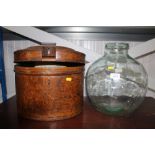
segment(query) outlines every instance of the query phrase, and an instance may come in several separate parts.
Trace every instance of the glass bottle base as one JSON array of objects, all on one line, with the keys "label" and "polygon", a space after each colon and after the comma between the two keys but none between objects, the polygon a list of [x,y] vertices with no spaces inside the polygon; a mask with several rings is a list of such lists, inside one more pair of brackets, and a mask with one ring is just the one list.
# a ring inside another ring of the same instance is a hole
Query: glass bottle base
[{"label": "glass bottle base", "polygon": [[[142,99],[140,97],[136,98],[134,98],[126,96],[119,96],[115,97],[105,96],[99,96],[101,97],[97,96],[96,97],[92,96],[94,97],[91,96],[90,100],[92,104],[95,108],[97,110],[101,112],[109,115],[122,116],[129,116],[139,105],[142,101]],[[138,101],[139,99],[139,104],[137,104],[137,101],[135,105],[135,100]]]}]

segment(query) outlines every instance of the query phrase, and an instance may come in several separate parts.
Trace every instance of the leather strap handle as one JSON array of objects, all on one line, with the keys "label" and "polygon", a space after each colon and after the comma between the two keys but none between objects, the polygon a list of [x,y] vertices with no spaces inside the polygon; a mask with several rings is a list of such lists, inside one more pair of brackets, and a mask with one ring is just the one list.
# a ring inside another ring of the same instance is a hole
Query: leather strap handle
[{"label": "leather strap handle", "polygon": [[42,53],[42,57],[50,57],[55,58],[56,56],[56,44],[47,44],[49,45],[45,44],[47,45],[44,44],[43,46]]}]

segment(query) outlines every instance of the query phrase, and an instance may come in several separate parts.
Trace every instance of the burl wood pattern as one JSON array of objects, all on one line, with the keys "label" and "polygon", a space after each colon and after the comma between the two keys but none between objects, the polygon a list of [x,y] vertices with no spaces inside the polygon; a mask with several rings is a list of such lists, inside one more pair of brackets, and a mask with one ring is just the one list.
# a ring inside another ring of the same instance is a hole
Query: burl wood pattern
[{"label": "burl wood pattern", "polygon": [[[75,116],[80,113],[82,109],[83,99],[83,76],[85,60],[85,55],[81,53],[65,47],[51,46],[36,46],[32,47],[22,50],[16,51],[14,54],[14,61],[19,64],[15,67],[16,91],[17,99],[17,109],[19,114],[24,117],[36,120],[42,120],[46,121],[53,120],[59,120],[69,118]],[[48,68],[43,66],[39,68],[29,64],[32,62],[46,63],[49,62],[56,62],[61,64],[62,62],[69,63],[65,65],[67,67],[60,67]]]},{"label": "burl wood pattern", "polygon": [[[83,103],[83,67],[70,67],[67,69],[60,68],[56,70],[53,68],[49,69],[45,68],[38,68],[20,67],[16,66],[15,70],[16,74],[16,88],[18,113],[22,116],[29,119],[49,121],[50,120],[59,120],[69,118],[75,116],[81,112]],[[68,72],[65,70],[69,70]],[[76,68],[76,73],[75,71]]]},{"label": "burl wood pattern", "polygon": [[[56,50],[55,57],[46,57],[42,56],[43,48],[46,46],[36,46],[21,50],[19,50],[14,52],[14,61],[17,62],[36,61],[53,62],[70,62],[85,63],[85,55],[82,53],[81,53],[69,48],[58,46],[57,46],[53,49]],[[47,46],[50,48],[52,48],[52,46]]]}]

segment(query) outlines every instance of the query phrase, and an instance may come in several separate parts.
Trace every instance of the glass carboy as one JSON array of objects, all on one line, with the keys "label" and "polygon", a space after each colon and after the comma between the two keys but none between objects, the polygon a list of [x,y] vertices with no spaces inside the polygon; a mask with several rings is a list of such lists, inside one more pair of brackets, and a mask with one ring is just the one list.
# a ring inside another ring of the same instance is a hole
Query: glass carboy
[{"label": "glass carboy", "polygon": [[92,64],[89,68],[86,75],[86,88],[87,94],[90,100],[93,105],[97,110],[107,114],[114,115],[128,115],[136,109],[142,102],[146,94],[147,88],[147,74],[143,66],[138,62],[132,58],[128,55],[128,51],[129,45],[125,43],[107,43],[105,46],[104,56],[99,59]]}]

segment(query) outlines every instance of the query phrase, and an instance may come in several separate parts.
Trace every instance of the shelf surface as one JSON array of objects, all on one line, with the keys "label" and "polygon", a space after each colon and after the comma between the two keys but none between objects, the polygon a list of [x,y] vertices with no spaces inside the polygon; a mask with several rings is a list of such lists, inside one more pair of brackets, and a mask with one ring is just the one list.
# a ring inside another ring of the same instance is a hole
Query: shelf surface
[{"label": "shelf surface", "polygon": [[87,98],[85,98],[84,103],[83,112],[79,115],[73,118],[59,121],[51,121],[47,122],[39,121],[35,121],[22,118],[17,115],[16,101],[16,97],[14,96],[3,104],[0,105],[0,128],[7,129],[146,129],[150,128],[154,129],[155,127],[155,99],[154,99],[150,97],[146,97],[144,101],[138,109],[129,117],[115,117],[106,115],[97,111],[92,107]]}]

